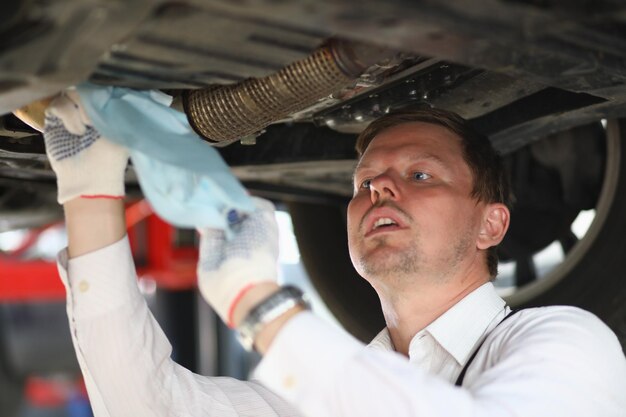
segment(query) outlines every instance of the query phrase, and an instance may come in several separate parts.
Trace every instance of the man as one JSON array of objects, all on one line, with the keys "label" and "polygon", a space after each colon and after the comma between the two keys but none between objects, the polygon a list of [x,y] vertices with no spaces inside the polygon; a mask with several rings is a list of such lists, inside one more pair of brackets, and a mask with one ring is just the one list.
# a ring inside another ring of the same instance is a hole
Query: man
[{"label": "man", "polygon": [[60,273],[68,291],[68,314],[75,347],[96,416],[305,416],[626,416],[626,363],[616,336],[594,316],[579,309],[564,307],[528,309],[512,315],[489,281],[496,275],[497,260],[493,249],[502,239],[509,225],[508,191],[501,164],[485,138],[473,132],[460,117],[444,111],[426,110],[395,113],[374,122],[359,138],[360,159],[354,175],[354,195],[347,212],[350,253],[357,270],[379,293],[387,325],[367,349],[357,341],[317,319],[299,299],[297,293],[281,290],[275,282],[276,239],[271,207],[261,201],[258,211],[240,224],[233,240],[227,242],[219,231],[201,230],[199,289],[224,320],[245,333],[264,356],[256,374],[261,382],[243,382],[225,378],[208,378],[194,375],[170,360],[171,349],[137,289],[132,260],[126,239],[123,211],[123,171],[127,154],[92,130],[75,96],[64,96],[49,107],[45,136],[48,152],[59,182],[59,200],[65,208],[69,246],[59,257]]}]

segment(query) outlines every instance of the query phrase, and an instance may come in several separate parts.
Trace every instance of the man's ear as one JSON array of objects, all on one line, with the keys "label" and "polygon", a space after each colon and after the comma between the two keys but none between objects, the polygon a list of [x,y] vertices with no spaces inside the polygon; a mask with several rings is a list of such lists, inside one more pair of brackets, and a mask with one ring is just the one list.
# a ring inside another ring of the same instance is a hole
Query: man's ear
[{"label": "man's ear", "polygon": [[476,244],[478,249],[487,249],[490,247],[498,245],[503,239],[508,229],[510,220],[510,213],[508,209],[504,204],[498,203],[491,203],[486,205],[478,237],[477,236]]}]

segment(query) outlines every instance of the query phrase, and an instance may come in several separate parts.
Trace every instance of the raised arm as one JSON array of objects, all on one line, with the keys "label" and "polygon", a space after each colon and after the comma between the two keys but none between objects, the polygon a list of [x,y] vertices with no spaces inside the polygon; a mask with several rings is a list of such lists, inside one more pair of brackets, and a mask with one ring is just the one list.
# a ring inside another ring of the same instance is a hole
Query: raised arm
[{"label": "raised arm", "polygon": [[123,200],[102,198],[91,199],[83,198],[76,198],[64,203],[65,218],[68,237],[68,248],[69,258],[75,258],[108,246],[122,239],[126,235],[126,230]]},{"label": "raised arm", "polygon": [[144,416],[239,416],[252,411],[255,415],[271,417],[296,415],[292,408],[262,385],[228,378],[207,378],[192,373],[171,360],[172,348],[139,292],[133,260],[125,233],[124,204],[124,174],[128,158],[126,150],[99,135],[91,126],[80,105],[78,97],[71,93],[56,99],[48,108],[44,134],[48,157],[57,177],[59,201],[64,206],[68,233],[68,249],[59,255],[59,271],[67,290],[67,308],[73,342],[86,383],[95,417],[131,415]]}]

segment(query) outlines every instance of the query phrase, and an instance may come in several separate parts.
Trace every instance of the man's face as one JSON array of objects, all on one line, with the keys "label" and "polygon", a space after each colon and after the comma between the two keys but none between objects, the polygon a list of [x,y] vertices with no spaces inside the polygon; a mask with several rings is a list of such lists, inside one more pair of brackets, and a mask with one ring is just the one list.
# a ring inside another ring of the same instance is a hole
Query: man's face
[{"label": "man's face", "polygon": [[348,207],[348,231],[350,256],[358,272],[374,285],[389,285],[400,288],[409,281],[412,286],[414,280],[427,280],[443,282],[476,262],[477,253],[476,242],[485,205],[471,196],[473,185],[472,174],[462,155],[461,140],[458,136],[441,126],[418,122],[412,122],[390,128],[378,134],[370,144],[355,170],[353,198]]}]

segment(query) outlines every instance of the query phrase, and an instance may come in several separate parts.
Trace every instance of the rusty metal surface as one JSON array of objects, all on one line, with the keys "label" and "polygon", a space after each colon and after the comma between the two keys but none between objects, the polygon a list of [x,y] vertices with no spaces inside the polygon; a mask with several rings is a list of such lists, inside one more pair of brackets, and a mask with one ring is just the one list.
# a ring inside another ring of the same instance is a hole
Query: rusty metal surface
[{"label": "rusty metal surface", "polygon": [[211,142],[229,142],[251,136],[255,137],[268,125],[286,118],[315,104],[320,100],[342,89],[356,84],[358,76],[371,66],[386,58],[391,57],[393,53],[372,46],[332,40],[315,51],[309,56],[288,65],[279,71],[263,78],[252,78],[232,86],[215,87],[189,91],[184,94],[183,103],[189,122],[200,136]]},{"label": "rusty metal surface", "polygon": [[354,79],[343,71],[334,58],[330,45],[319,49],[308,58],[293,63],[276,73],[264,78],[252,79],[236,85],[209,89],[192,91],[185,95],[185,109],[191,123],[199,134],[214,142],[227,141],[252,135],[271,123],[299,110],[321,98],[342,88]]}]

